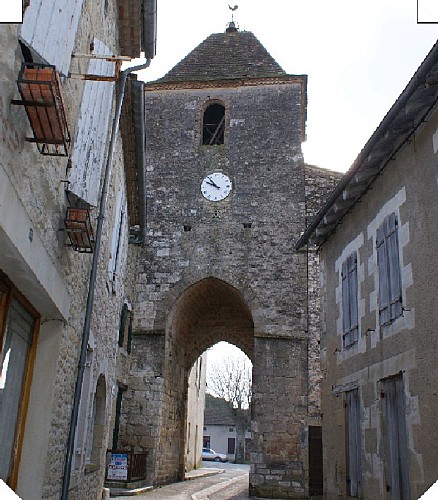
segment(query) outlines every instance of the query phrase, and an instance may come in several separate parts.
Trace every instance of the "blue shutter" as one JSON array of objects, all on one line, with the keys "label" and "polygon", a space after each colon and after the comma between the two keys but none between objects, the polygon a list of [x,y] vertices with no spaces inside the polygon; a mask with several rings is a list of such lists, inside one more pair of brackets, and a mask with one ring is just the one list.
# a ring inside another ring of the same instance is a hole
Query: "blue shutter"
[{"label": "blue shutter", "polygon": [[376,244],[377,250],[377,257],[379,272],[379,309],[380,325],[384,325],[390,321],[389,293],[388,270],[387,248],[385,236],[385,227],[386,220],[377,230]]},{"label": "blue shutter", "polygon": [[357,342],[358,338],[358,291],[357,268],[357,253],[353,252],[344,262],[342,266],[342,303],[343,325],[343,346],[347,347]]},{"label": "blue shutter", "polygon": [[357,253],[355,252],[348,258],[349,290],[350,320],[350,343],[352,344],[358,341],[358,290],[357,267]]},{"label": "blue shutter", "polygon": [[346,334],[350,331],[349,301],[349,297],[348,274],[348,270],[347,261],[344,261],[342,265],[342,273],[341,277],[342,281],[342,300],[343,322],[343,333]]},{"label": "blue shutter", "polygon": [[399,252],[398,233],[398,225],[395,212],[388,217],[387,228],[387,240],[389,269],[389,288],[390,292],[389,296],[390,306],[390,319],[393,320],[402,314],[402,297],[401,278]]}]

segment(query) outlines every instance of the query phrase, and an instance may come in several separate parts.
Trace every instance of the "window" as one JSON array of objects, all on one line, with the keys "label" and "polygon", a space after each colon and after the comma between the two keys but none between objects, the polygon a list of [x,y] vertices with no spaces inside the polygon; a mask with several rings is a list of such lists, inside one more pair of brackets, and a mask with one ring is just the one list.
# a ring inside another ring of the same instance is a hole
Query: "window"
[{"label": "window", "polygon": [[6,278],[2,278],[0,273],[0,451],[0,478],[13,488],[16,486],[16,482],[18,470],[20,444],[23,432],[28,398],[28,393],[31,381],[32,363],[35,354],[36,342],[36,334],[39,323],[37,314]]},{"label": "window", "polygon": [[210,436],[203,436],[203,448],[210,448]]},{"label": "window", "polygon": [[118,442],[120,427],[120,419],[122,410],[122,406],[123,394],[127,390],[127,386],[122,384],[118,384],[118,389],[116,401],[115,420],[114,424],[113,435],[112,448],[116,450],[118,446]]},{"label": "window", "polygon": [[106,385],[104,376],[102,374],[98,380],[94,397],[91,415],[90,418],[87,454],[87,462],[96,466],[100,464],[103,446],[103,441],[105,433],[106,401]]},{"label": "window", "polygon": [[347,470],[347,485],[348,495],[352,497],[358,498],[362,497],[361,442],[360,411],[360,402],[358,389],[356,389],[346,392],[346,415],[347,437],[347,451],[348,455]]},{"label": "window", "polygon": [[379,272],[379,311],[380,325],[387,325],[402,314],[402,295],[398,237],[398,221],[395,212],[385,219],[377,231],[376,243]]},{"label": "window", "polygon": [[224,135],[225,113],[225,109],[223,105],[218,103],[211,103],[206,109],[203,116],[202,145],[219,145],[224,144]]},{"label": "window", "polygon": [[410,491],[408,461],[407,434],[406,428],[405,415],[404,385],[402,375],[398,375],[382,381],[382,395],[384,398],[385,413],[386,445],[386,478],[386,489],[390,494],[391,500],[406,500],[410,499]]},{"label": "window", "polygon": [[358,342],[358,290],[357,267],[357,253],[353,252],[344,262],[342,266],[342,286],[343,330],[343,346],[346,348]]},{"label": "window", "polygon": [[113,230],[111,252],[108,266],[109,276],[113,293],[117,293],[119,286],[119,274],[121,269],[124,241],[124,237],[126,230],[126,203],[121,191],[119,191],[116,208],[115,219],[115,224]]},{"label": "window", "polygon": [[130,304],[124,303],[121,314],[120,319],[119,331],[119,335],[118,346],[125,348],[129,355],[131,353],[132,331],[132,312]]}]

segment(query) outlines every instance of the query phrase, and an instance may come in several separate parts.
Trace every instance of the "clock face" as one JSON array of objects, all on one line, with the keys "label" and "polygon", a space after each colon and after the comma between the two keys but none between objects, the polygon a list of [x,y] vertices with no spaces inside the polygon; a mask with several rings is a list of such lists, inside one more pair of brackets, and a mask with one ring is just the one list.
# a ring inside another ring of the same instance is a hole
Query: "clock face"
[{"label": "clock face", "polygon": [[216,201],[220,201],[226,198],[230,193],[232,188],[232,184],[230,178],[226,175],[220,172],[215,172],[205,177],[201,184],[201,193],[207,200],[215,202]]}]

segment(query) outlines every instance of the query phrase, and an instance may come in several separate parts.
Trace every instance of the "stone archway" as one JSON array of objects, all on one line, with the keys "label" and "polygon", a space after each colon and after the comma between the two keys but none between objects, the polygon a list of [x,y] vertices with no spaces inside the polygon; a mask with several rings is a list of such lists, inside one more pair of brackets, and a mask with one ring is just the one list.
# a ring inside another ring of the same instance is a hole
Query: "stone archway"
[{"label": "stone archway", "polygon": [[131,374],[125,399],[124,427],[121,424],[121,446],[136,446],[148,451],[148,481],[157,486],[184,479],[188,380],[190,369],[195,361],[207,348],[222,340],[234,344],[247,354],[253,363],[252,436],[250,455],[253,468],[250,477],[250,491],[252,495],[269,498],[305,498],[307,493],[307,467],[305,458],[307,445],[307,337],[302,335],[277,335],[262,329],[260,324],[255,331],[252,311],[242,294],[232,285],[220,279],[209,276],[186,287],[163,314],[166,328],[134,333]]},{"label": "stone archway", "polygon": [[176,473],[177,479],[182,479],[184,474],[186,428],[188,376],[193,363],[207,348],[222,340],[232,343],[243,350],[251,360],[253,356],[254,328],[251,313],[242,296],[237,289],[224,281],[213,277],[207,277],[188,287],[178,298],[169,313],[166,326],[163,371],[164,375],[163,392],[164,403],[167,409],[162,415],[157,458],[157,477],[167,477]]}]

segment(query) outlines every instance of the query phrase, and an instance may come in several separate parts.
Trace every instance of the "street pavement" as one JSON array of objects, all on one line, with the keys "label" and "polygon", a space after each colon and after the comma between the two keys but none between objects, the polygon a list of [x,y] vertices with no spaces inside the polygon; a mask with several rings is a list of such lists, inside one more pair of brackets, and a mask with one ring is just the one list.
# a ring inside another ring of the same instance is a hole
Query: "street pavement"
[{"label": "street pavement", "polygon": [[203,469],[198,469],[199,472],[194,471],[193,475],[189,475],[191,480],[175,483],[143,493],[134,497],[130,496],[117,496],[116,499],[157,500],[248,500],[249,469],[248,465],[224,463],[223,464],[204,462]]}]

